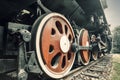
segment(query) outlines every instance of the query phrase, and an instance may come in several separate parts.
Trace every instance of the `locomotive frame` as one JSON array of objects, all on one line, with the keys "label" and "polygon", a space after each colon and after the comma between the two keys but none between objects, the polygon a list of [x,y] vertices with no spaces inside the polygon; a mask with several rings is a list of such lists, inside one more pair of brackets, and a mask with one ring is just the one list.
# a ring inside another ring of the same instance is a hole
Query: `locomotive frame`
[{"label": "locomotive frame", "polygon": [[[80,0],[67,1],[61,2],[60,6],[65,8],[65,11],[60,9],[61,10],[57,10],[58,3],[60,0],[53,2],[57,5],[50,5],[52,2],[49,1],[47,2],[43,0],[37,0],[36,2],[32,1],[34,2],[29,6],[27,8],[25,7],[16,12],[18,13],[14,15],[9,15],[8,19],[6,18],[0,17],[0,30],[1,30],[0,34],[3,38],[0,42],[0,48],[1,53],[0,58],[0,64],[4,66],[0,66],[0,73],[3,73],[8,72],[13,70],[17,70],[18,72],[18,80],[27,80],[29,72],[30,73],[36,73],[44,77],[49,78],[59,79],[63,77],[68,74],[72,67],[77,64],[78,68],[80,64],[87,65],[91,59],[93,60],[97,60],[97,58],[101,57],[101,55],[106,53],[110,53],[111,47],[111,38],[110,36],[111,34],[103,9],[106,8],[106,5],[102,6],[102,0],[96,0],[96,2],[91,1],[87,0],[86,1]],[[47,50],[51,53],[54,49],[59,51],[53,54],[57,54],[55,56],[51,56],[51,63],[49,60],[49,56],[45,51]],[[74,13],[69,15],[68,14],[67,10],[71,10],[68,12],[72,12],[71,7],[71,6],[74,11]],[[85,7],[89,4],[94,9],[90,9],[87,7]],[[58,62],[58,58],[60,57],[60,59],[62,55],[62,62]],[[56,66],[58,65],[60,64],[62,68],[57,68]],[[59,42],[55,42],[56,41],[55,37],[59,39]],[[57,36],[52,38],[48,36],[55,36],[55,34],[59,36]],[[75,4],[71,5],[68,5],[65,3],[69,3],[69,4],[73,3]],[[77,19],[76,15],[79,16],[81,17]],[[79,23],[79,19],[84,20],[80,22]],[[80,9],[80,16],[77,11],[79,11]],[[74,6],[75,8],[77,4],[77,8],[74,10]],[[61,26],[63,22],[65,26]],[[54,43],[51,41],[48,41],[53,39]],[[53,23],[55,23],[56,28],[53,24]],[[47,49],[46,50],[46,48],[50,47],[51,48]],[[62,31],[63,27],[65,30]],[[50,40],[45,40],[47,39],[45,38],[49,39]],[[51,32],[49,31],[47,30],[51,30]],[[62,35],[58,34],[61,33]],[[79,3],[82,2],[84,3]],[[58,28],[58,33],[57,31]],[[56,47],[57,44],[57,49]]]}]

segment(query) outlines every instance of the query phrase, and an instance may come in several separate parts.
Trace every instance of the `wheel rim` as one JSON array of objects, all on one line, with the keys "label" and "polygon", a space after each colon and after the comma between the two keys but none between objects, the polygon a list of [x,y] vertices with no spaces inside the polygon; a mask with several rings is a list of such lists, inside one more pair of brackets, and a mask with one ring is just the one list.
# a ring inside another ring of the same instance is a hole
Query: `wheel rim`
[{"label": "wheel rim", "polygon": [[40,21],[40,23],[38,29],[36,33],[36,48],[37,58],[40,65],[40,66],[45,73],[49,76],[53,78],[60,78],[65,76],[70,70],[71,69],[74,62],[75,54],[70,50],[71,46],[72,43],[74,38],[74,34],[72,28],[70,24],[65,17],[57,13],[51,13],[47,15]]},{"label": "wheel rim", "polygon": [[92,58],[93,60],[97,60],[98,58],[98,52],[97,51],[93,51],[92,54]]},{"label": "wheel rim", "polygon": [[[80,42],[78,42],[80,46],[89,46],[90,42],[89,44],[89,38],[88,31],[84,29],[83,28],[80,32],[79,36],[79,40],[78,41]],[[81,50],[79,54],[80,54],[81,58],[81,62],[83,65],[87,65],[89,63],[90,59],[90,55],[89,50]]]}]

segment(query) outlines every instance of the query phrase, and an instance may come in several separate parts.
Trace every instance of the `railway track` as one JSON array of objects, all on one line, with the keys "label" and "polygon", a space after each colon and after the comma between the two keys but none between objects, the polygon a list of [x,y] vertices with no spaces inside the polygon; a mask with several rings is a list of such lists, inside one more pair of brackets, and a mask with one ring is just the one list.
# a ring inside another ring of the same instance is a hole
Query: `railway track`
[{"label": "railway track", "polygon": [[[107,55],[102,57],[96,61],[91,61],[89,65],[85,66],[82,66],[72,70],[73,71],[70,71],[68,75],[67,75],[61,79],[58,80],[110,80],[108,76],[110,75],[111,67],[112,69],[111,60],[111,55]],[[0,80],[17,80],[16,76],[17,77],[16,71],[12,72],[11,72],[4,75],[4,73],[1,77],[0,75]],[[41,76],[42,79],[38,79],[41,78],[39,77],[38,76],[34,74],[34,77],[32,74],[32,78],[30,75],[30,78],[27,80],[54,80],[52,79],[43,79]]]},{"label": "railway track", "polygon": [[66,76],[62,79],[60,80],[109,80],[107,76],[106,78],[106,73],[108,76],[111,70],[112,65],[111,64],[111,55],[107,55],[102,57],[96,61],[89,62],[91,63],[90,64],[86,66],[82,66],[72,71]]}]

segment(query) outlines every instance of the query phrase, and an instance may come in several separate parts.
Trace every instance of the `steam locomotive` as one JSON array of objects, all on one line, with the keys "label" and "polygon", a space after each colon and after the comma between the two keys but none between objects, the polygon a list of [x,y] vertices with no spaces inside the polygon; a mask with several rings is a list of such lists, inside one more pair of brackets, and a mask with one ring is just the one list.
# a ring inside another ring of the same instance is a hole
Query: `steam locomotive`
[{"label": "steam locomotive", "polygon": [[106,0],[18,0],[1,0],[0,3],[0,37],[1,35],[0,42],[0,73],[3,73],[8,72],[13,70],[17,70],[18,72],[18,80],[27,80],[27,77],[29,73],[35,73],[45,77],[57,79],[63,78],[65,76],[72,70],[74,69],[73,67],[77,65],[78,68],[81,64],[84,65],[88,65],[91,60],[96,60],[107,53],[110,53],[111,47],[111,36],[110,38],[111,33],[104,13],[104,9],[107,8]]}]

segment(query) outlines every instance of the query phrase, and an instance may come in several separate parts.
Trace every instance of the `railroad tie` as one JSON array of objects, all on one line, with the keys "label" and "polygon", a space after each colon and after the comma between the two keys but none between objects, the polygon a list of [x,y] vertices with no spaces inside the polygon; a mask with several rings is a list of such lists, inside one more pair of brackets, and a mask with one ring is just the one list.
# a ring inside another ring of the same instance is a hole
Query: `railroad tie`
[{"label": "railroad tie", "polygon": [[97,74],[90,73],[84,72],[86,73],[82,73],[82,75],[89,76],[95,78],[99,78],[99,75]]},{"label": "railroad tie", "polygon": [[103,72],[105,70],[102,68],[91,68],[88,70],[92,71]]}]

